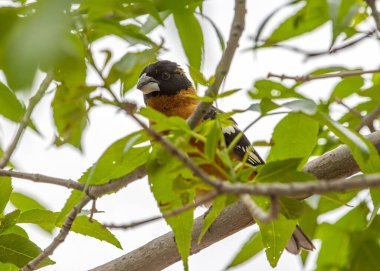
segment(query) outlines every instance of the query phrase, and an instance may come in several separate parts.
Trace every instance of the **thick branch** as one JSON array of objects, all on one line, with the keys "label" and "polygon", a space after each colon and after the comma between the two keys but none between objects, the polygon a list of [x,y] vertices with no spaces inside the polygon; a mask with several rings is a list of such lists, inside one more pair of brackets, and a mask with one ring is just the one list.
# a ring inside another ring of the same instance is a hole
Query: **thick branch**
[{"label": "thick branch", "polygon": [[267,76],[268,78],[275,77],[273,78],[278,78],[282,80],[287,79],[293,80],[299,82],[305,82],[313,80],[331,78],[338,77],[342,78],[347,77],[360,75],[372,73],[380,73],[380,70],[376,69],[377,70],[368,70],[348,71],[336,73],[329,73],[327,74],[315,75],[291,76],[283,74],[281,75],[269,73]]},{"label": "thick branch", "polygon": [[40,86],[37,92],[30,100],[29,104],[25,113],[21,121],[15,136],[9,146],[4,152],[2,157],[0,160],[0,168],[4,168],[7,165],[21,138],[30,121],[30,117],[35,107],[43,97],[48,87],[53,79],[53,73],[48,72],[45,77]]},{"label": "thick branch", "polygon": [[365,0],[365,1],[371,9],[373,18],[374,18],[376,25],[378,31],[380,32],[380,14],[378,10],[377,9],[376,4],[376,0]]},{"label": "thick branch", "polygon": [[[228,73],[232,60],[236,50],[239,45],[239,40],[241,36],[245,26],[246,2],[245,0],[235,0],[235,11],[228,42],[225,50],[219,63],[216,69],[214,82],[206,91],[205,96],[214,97],[216,96],[222,83],[224,79]],[[194,128],[202,118],[211,106],[213,104],[209,102],[201,102],[193,113],[188,120],[190,127]]]},{"label": "thick branch", "polygon": [[[174,240],[172,231],[151,241],[145,245],[129,253],[103,265],[95,268],[94,271],[143,270],[160,270],[180,260]],[[249,213],[240,202],[224,209],[212,226],[211,230],[206,233],[200,244],[197,243],[197,239],[201,230],[203,223],[203,215],[195,219],[192,242],[191,254],[194,254],[207,247],[241,230],[254,223]],[[307,164],[305,171],[312,173],[318,178],[327,180],[331,179],[348,177],[359,171],[359,168],[350,154],[349,149],[345,146],[341,146],[312,161]],[[367,137],[375,146],[380,154],[380,132],[376,132]]]}]

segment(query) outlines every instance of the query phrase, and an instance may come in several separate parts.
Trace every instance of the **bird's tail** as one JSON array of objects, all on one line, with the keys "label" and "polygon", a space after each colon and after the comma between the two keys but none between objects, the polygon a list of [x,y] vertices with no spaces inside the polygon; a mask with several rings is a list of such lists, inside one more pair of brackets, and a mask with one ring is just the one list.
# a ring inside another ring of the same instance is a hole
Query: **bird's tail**
[{"label": "bird's tail", "polygon": [[301,229],[298,225],[297,225],[286,247],[287,250],[291,253],[296,255],[300,253],[301,249],[307,250],[310,251],[314,250],[315,248],[312,242],[309,238]]}]

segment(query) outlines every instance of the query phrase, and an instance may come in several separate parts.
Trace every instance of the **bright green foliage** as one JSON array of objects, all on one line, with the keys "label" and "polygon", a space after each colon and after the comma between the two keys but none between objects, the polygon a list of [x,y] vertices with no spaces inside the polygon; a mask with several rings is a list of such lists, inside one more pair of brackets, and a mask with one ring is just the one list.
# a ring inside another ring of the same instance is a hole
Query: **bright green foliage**
[{"label": "bright green foliage", "polygon": [[24,107],[19,101],[14,93],[6,86],[0,82],[0,115],[1,115],[11,120],[16,122],[20,122],[22,117],[25,112],[25,108]]},{"label": "bright green foliage", "polygon": [[67,200],[66,201],[64,206],[58,216],[56,220],[57,223],[63,222],[66,217],[73,208],[85,197],[85,193],[77,190],[73,190],[71,193],[71,194]]},{"label": "bright green foliage", "polygon": [[11,179],[8,177],[0,177],[0,214],[3,213],[4,209],[8,202],[11,194],[12,192],[12,186]]},{"label": "bright green foliage", "polygon": [[261,233],[259,232],[254,232],[250,237],[247,242],[243,245],[241,249],[232,261],[228,266],[228,268],[230,268],[238,265],[252,258],[256,255],[261,251],[263,250],[264,246],[261,239]]},{"label": "bright green foliage", "polygon": [[113,179],[126,175],[146,163],[149,155],[149,146],[139,147],[134,146],[146,141],[148,139],[144,131],[138,131],[116,141],[109,147],[107,149],[93,166],[88,169],[81,177],[78,181],[85,184],[92,185],[98,185],[106,183]]},{"label": "bright green foliage", "polygon": [[18,210],[16,210],[8,214],[1,218],[0,219],[0,234],[2,234],[14,226],[18,220],[20,215],[20,211]]},{"label": "bright green foliage", "polygon": [[317,142],[318,122],[314,121],[310,117],[300,113],[290,113],[283,119],[280,122],[275,129],[272,137],[273,147],[272,147],[268,157],[267,161],[281,160],[289,158],[300,158],[309,157],[313,150]]},{"label": "bright green foliage", "polygon": [[[4,235],[0,235],[0,262],[7,263],[11,263],[15,265],[20,268],[27,264],[31,260],[41,253],[41,249],[38,247],[28,239],[19,235],[15,234],[6,234]],[[45,259],[40,266],[41,267],[55,263],[49,259]]]},{"label": "bright green foliage", "polygon": [[[188,169],[183,167],[179,161],[167,155],[166,151],[162,150],[159,146],[155,146],[151,155],[151,159],[147,165],[147,169],[152,192],[155,197],[159,207],[162,213],[166,213],[182,207],[187,204],[193,202],[194,194],[191,190],[181,190],[177,192],[174,189],[174,182],[182,182],[187,183],[191,180],[186,179],[191,177],[192,173]],[[178,250],[182,258],[185,270],[188,270],[188,259],[190,251],[191,241],[191,234],[193,223],[193,210],[189,210],[174,217],[166,218],[167,223],[172,227]]]},{"label": "bright green foliage", "polygon": [[78,148],[81,149],[81,143],[82,133],[87,123],[87,117],[86,100],[89,94],[94,88],[80,86],[76,88],[69,88],[64,85],[60,85],[57,89],[52,105],[54,114],[54,119],[58,133],[55,143],[58,146],[67,143],[69,143]]},{"label": "bright green foliage", "polygon": [[274,221],[267,224],[262,223],[258,221],[256,222],[259,226],[261,234],[262,240],[268,260],[271,266],[275,267],[295,228],[297,221],[295,220],[288,220],[281,216]]}]

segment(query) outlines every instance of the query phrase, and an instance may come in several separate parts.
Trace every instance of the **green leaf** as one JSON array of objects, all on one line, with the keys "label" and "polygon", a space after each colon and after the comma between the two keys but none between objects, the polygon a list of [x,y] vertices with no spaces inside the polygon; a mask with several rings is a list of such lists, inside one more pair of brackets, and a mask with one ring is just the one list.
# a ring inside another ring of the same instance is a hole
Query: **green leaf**
[{"label": "green leaf", "polygon": [[145,22],[141,28],[142,32],[146,34],[150,33],[153,29],[154,30],[157,26],[162,25],[163,21],[170,15],[170,12],[168,11],[162,11],[164,12],[160,12],[159,15],[160,19],[158,19],[158,17],[150,15]]},{"label": "green leaf", "polygon": [[346,265],[349,259],[350,243],[350,238],[349,234],[345,232],[331,224],[324,223],[319,225],[316,234],[317,238],[321,239],[322,243],[321,249],[318,256],[317,263],[317,268],[321,270],[324,268],[330,268],[334,267],[338,270],[342,267]]},{"label": "green leaf", "polygon": [[355,93],[359,93],[364,83],[364,79],[360,76],[353,76],[351,77],[343,78],[335,87],[332,93],[331,92],[330,100],[333,101],[335,97],[342,99],[347,97]]},{"label": "green leaf", "polygon": [[200,84],[204,86],[208,86],[209,84],[209,82],[205,77],[201,71],[196,68],[192,66],[188,65],[189,71],[192,78],[195,82]]},{"label": "green leaf", "polygon": [[0,214],[2,214],[9,200],[13,189],[12,186],[11,178],[9,177],[0,177]]},{"label": "green leaf", "polygon": [[29,239],[29,237],[26,231],[21,227],[17,225],[14,225],[14,226],[5,231],[3,234],[16,234],[26,238]]},{"label": "green leaf", "polygon": [[[40,254],[42,251],[40,248],[28,239],[24,237],[20,236],[16,234],[9,234],[5,235],[0,235],[0,262],[7,263],[11,263],[15,265],[20,268],[26,265],[30,261]],[[48,258],[44,260],[38,267],[48,266],[47,265],[53,264],[55,263]]]},{"label": "green leaf", "polygon": [[81,183],[92,185],[97,185],[106,183],[113,179],[115,179],[127,175],[139,167],[145,164],[149,156],[149,152],[150,146],[139,147],[135,147],[135,145],[139,144],[148,140],[148,139],[144,131],[138,131],[120,139],[115,142],[110,146],[107,149],[93,166],[88,169],[81,177],[78,181]]},{"label": "green leaf", "polygon": [[0,219],[0,234],[4,233],[5,232],[14,226],[17,222],[20,215],[20,211],[18,210],[12,211],[14,212],[9,213]]},{"label": "green leaf", "polygon": [[75,206],[84,198],[85,194],[84,192],[76,190],[73,190],[70,195],[68,199],[66,201],[64,206],[58,216],[56,220],[56,223],[63,222],[66,217]]},{"label": "green leaf", "polygon": [[[174,19],[182,45],[190,65],[199,70],[200,70],[202,60],[203,44],[203,35],[201,27],[197,19],[193,13],[189,10],[184,10],[181,12],[173,12]],[[191,35],[189,35],[189,31],[191,28]]]},{"label": "green leaf", "polygon": [[290,238],[293,233],[297,223],[296,220],[288,220],[281,216],[277,219],[267,224],[262,223],[258,221],[256,222],[259,226],[261,234],[263,244],[266,250],[265,250],[268,260],[270,264],[273,268],[276,266],[279,259]]},{"label": "green leaf", "polygon": [[[183,176],[192,176],[193,173],[188,169],[183,166],[181,162],[171,156],[168,156],[167,152],[157,145],[154,145],[153,151],[151,155],[151,159],[147,165],[147,170],[151,189],[162,214],[166,213],[182,207],[194,201],[194,193],[190,191],[182,191],[182,193],[173,189],[174,183],[179,180],[187,181]],[[188,270],[188,258],[190,254],[191,239],[191,235],[193,224],[193,208],[174,217],[166,218],[167,223],[169,224],[173,231],[178,250],[183,262],[185,270]]]},{"label": "green leaf", "polygon": [[0,115],[2,115],[7,118],[15,122],[20,122],[25,112],[25,108],[24,107],[17,98],[15,94],[6,86],[2,83],[0,81]]},{"label": "green leaf", "polygon": [[222,195],[218,197],[212,202],[212,206],[209,210],[205,218],[203,223],[202,230],[198,237],[198,243],[200,243],[203,238],[204,235],[209,229],[212,225],[215,220],[222,211],[226,205],[227,195]]},{"label": "green leaf", "polygon": [[219,44],[223,53],[224,49],[225,51],[225,41],[222,33],[217,25],[211,18],[204,14],[201,14],[202,18],[206,19],[211,25],[215,32],[218,38]]},{"label": "green leaf", "polygon": [[127,53],[118,61],[113,65],[109,74],[106,79],[106,83],[110,85],[117,81],[117,80],[121,80],[123,87],[123,91],[124,93],[129,90],[136,84],[142,70],[149,64],[155,61],[158,52],[158,48],[154,47],[153,49],[146,50],[139,52]]},{"label": "green leaf", "polygon": [[358,11],[360,6],[359,2],[356,0],[328,0],[329,16],[332,21],[333,25],[333,32],[331,46],[335,43],[336,39],[345,29],[349,27]]},{"label": "green leaf", "polygon": [[259,232],[254,232],[250,237],[245,243],[240,250],[235,256],[231,263],[227,267],[230,268],[241,264],[245,262],[253,257],[258,253],[263,250],[264,246],[262,240],[261,233]]},{"label": "green leaf", "polygon": [[283,197],[282,196],[279,200],[280,205],[281,209],[281,213],[288,219],[297,219],[302,216],[305,210],[305,204],[299,200],[291,198]]},{"label": "green leaf", "polygon": [[366,229],[367,227],[367,216],[369,212],[369,210],[365,203],[361,203],[356,207],[351,210],[334,224],[334,226],[343,230],[343,231],[350,232],[360,232]]},{"label": "green leaf", "polygon": [[314,0],[307,0],[305,6],[300,9],[297,13],[292,16],[288,18],[283,22],[275,29],[267,40],[266,44],[270,46],[272,43],[276,43],[282,41],[310,32],[327,22],[329,18],[328,15],[328,9],[326,1]]},{"label": "green leaf", "polygon": [[22,212],[34,209],[37,209],[46,210],[46,207],[45,207],[40,203],[36,200],[32,198],[31,197],[21,193],[13,192],[11,195],[10,200],[13,206],[22,211]]},{"label": "green leaf", "polygon": [[326,115],[319,112],[316,116],[322,124],[328,126],[329,130],[333,132],[341,141],[349,147],[351,153],[355,159],[359,166],[361,170],[365,173],[373,173],[377,172],[380,168],[380,158],[377,151],[372,143],[356,132],[350,130],[346,128],[337,122],[332,120]]},{"label": "green leaf", "polygon": [[[70,230],[77,233],[95,238],[102,241],[105,241],[117,247],[118,248],[122,249],[122,247],[120,243],[116,238],[108,229],[104,228],[102,224],[95,220],[92,220],[92,222],[90,222],[88,217],[84,216],[78,216],[74,221]],[[61,227],[63,225],[57,224]]]},{"label": "green leaf", "polygon": [[380,247],[377,241],[371,237],[365,236],[364,237],[360,236],[358,239],[354,237],[352,242],[351,247],[354,251],[350,252],[350,257],[349,270],[351,271],[372,270],[376,270],[380,264],[380,258],[379,260],[380,251]]},{"label": "green leaf", "polygon": [[299,112],[303,113],[307,115],[314,115],[317,111],[317,106],[314,101],[307,99],[300,99],[292,101],[283,104],[280,106],[285,107],[286,107],[290,109],[294,112]]},{"label": "green leaf", "polygon": [[302,158],[310,156],[317,142],[317,138],[319,126],[317,121],[301,113],[290,113],[278,123],[274,130],[271,141],[275,144],[271,149],[267,159],[267,161],[281,160],[291,158]]},{"label": "green leaf", "polygon": [[16,265],[9,263],[4,263],[0,262],[0,270],[9,271],[19,271],[19,269]]},{"label": "green leaf", "polygon": [[55,213],[51,211],[47,210],[36,209],[33,209],[22,212],[19,218],[18,223],[30,223],[35,224],[39,226],[46,231],[50,233],[52,233],[52,232],[55,227],[55,223],[59,214],[60,213]]},{"label": "green leaf", "polygon": [[68,143],[81,150],[81,142],[83,130],[85,129],[87,122],[87,117],[86,100],[89,96],[89,93],[95,89],[91,87],[80,86],[71,88],[65,85],[58,86],[52,103],[54,120],[59,135],[56,139],[55,143],[58,147],[63,144]]},{"label": "green leaf", "polygon": [[70,9],[70,0],[57,1],[59,2],[43,1],[36,2],[33,6],[33,11],[30,9],[20,14],[18,19],[7,39],[5,51],[8,52],[5,56],[5,62],[6,66],[4,70],[9,86],[15,90],[23,89],[31,87],[36,72],[39,65],[52,67],[60,57],[65,54],[66,46],[71,42],[69,38],[71,21],[66,10]]},{"label": "green leaf", "polygon": [[271,161],[265,164],[258,169],[259,173],[255,178],[255,182],[260,183],[264,183],[283,182],[281,183],[297,182],[315,180],[314,176],[308,173],[297,170],[300,165],[301,159],[297,158],[291,158],[293,159]]},{"label": "green leaf", "polygon": [[221,129],[218,121],[213,121],[213,123],[210,130],[206,140],[205,147],[205,154],[208,159],[213,160],[221,137]]},{"label": "green leaf", "polygon": [[293,88],[289,88],[280,83],[273,81],[265,79],[263,79],[255,82],[254,87],[254,89],[248,93],[252,99],[263,99],[265,98],[270,99],[291,98],[293,97],[298,98],[302,98],[304,97],[300,94],[296,93],[294,89]]}]

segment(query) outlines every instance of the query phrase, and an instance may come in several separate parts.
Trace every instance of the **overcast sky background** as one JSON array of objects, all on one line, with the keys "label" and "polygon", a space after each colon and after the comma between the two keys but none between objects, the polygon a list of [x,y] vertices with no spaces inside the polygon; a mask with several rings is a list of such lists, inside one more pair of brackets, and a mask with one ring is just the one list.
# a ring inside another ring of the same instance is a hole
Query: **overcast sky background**
[{"label": "overcast sky background", "polygon": [[[38,106],[32,116],[42,134],[43,138],[28,130],[13,157],[18,170],[34,173],[38,173],[65,178],[78,179],[87,168],[92,165],[107,147],[113,142],[138,128],[132,120],[108,106],[100,107],[90,112],[89,125],[83,136],[83,154],[69,146],[57,148],[52,145],[54,134],[51,106],[53,95],[49,94]],[[370,39],[351,49],[335,55],[316,58],[305,63],[302,55],[279,49],[264,49],[255,54],[242,51],[252,45],[250,37],[255,33],[260,22],[274,9],[287,1],[279,0],[255,1],[249,0],[245,31],[241,40],[241,45],[232,64],[224,89],[250,88],[255,80],[266,77],[268,72],[292,75],[302,75],[315,68],[330,65],[343,65],[349,68],[360,68],[367,69],[378,68],[379,48],[376,41]],[[73,233],[58,248],[51,258],[58,263],[42,270],[84,270],[100,265],[139,247],[170,230],[164,221],[160,221],[126,231],[119,230],[114,232],[125,250],[120,250],[109,244],[98,240]],[[147,180],[143,179],[132,184],[116,194],[104,197],[97,201],[97,208],[105,213],[96,214],[95,218],[103,222],[126,223],[157,215],[158,209],[148,186]],[[254,225],[190,257],[189,264],[191,270],[223,270],[228,264],[245,241],[257,229]],[[51,185],[36,184],[20,180],[14,180],[14,189],[37,198],[53,211],[60,211],[71,191]],[[186,69],[187,62],[171,18],[166,21],[165,28],[160,27],[153,36],[157,41],[161,35],[166,39],[165,47],[170,50],[162,53],[159,59],[167,59],[176,62]],[[211,17],[220,28],[227,40],[233,14],[234,0],[209,0],[204,2],[204,13]],[[203,71],[208,76],[213,74],[221,53],[216,35],[207,21],[202,21],[206,46],[204,58]],[[309,50],[320,50],[329,48],[331,24],[327,24],[319,30],[287,42]],[[301,88],[302,93],[312,98],[326,98],[339,79],[329,79],[310,82]],[[246,133],[251,140],[270,140],[273,128],[281,116],[264,118]],[[253,101],[244,91],[217,102],[222,110],[240,109],[248,107]],[[94,52],[109,47],[117,58],[127,52],[125,44],[116,38],[107,38],[96,44]],[[258,257],[232,270],[271,270],[263,252]],[[27,229],[31,239],[44,249],[51,241],[53,237],[33,226],[27,225]],[[301,270],[299,258],[285,252],[275,270]],[[0,119],[0,138],[3,147],[7,146],[17,127],[4,119]],[[251,121],[257,117],[257,113],[249,112],[234,117],[241,128],[245,128]],[[294,8],[284,10],[270,22],[267,34],[289,14],[294,13]],[[144,105],[140,91],[133,89],[125,97]],[[180,261],[166,269],[171,271],[183,269]],[[98,79],[91,70],[88,82],[95,83]],[[266,148],[258,148],[259,153],[265,158],[268,151]],[[200,215],[206,210],[200,207],[196,211],[196,216]],[[103,56],[99,55],[96,59],[101,62]]]}]

